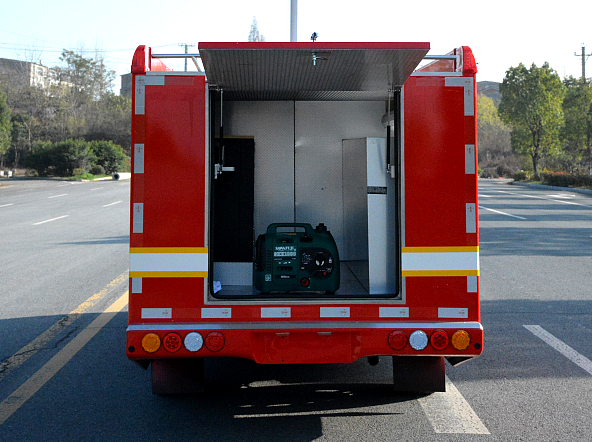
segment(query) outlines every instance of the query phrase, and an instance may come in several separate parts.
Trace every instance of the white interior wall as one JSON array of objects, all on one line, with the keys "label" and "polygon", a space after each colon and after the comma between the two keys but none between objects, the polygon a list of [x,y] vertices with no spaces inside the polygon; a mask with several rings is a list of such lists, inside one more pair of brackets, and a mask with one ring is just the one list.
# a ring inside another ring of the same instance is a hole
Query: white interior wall
[{"label": "white interior wall", "polygon": [[253,136],[255,141],[255,236],[264,233],[268,225],[275,222],[307,222],[314,226],[320,222],[324,222],[335,238],[339,250],[343,245],[342,153],[342,139],[372,137],[384,137],[386,132],[381,123],[384,112],[384,103],[380,101],[368,102],[323,102],[246,101],[242,102],[224,102],[224,129],[227,136]]}]

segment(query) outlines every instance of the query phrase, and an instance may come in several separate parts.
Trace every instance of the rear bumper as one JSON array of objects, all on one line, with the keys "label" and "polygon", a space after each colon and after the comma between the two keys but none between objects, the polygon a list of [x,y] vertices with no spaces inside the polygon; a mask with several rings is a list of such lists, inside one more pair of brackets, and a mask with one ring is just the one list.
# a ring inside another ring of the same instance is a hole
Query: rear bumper
[{"label": "rear bumper", "polygon": [[[262,322],[260,323],[185,323],[129,324],[127,331],[127,356],[133,360],[204,357],[240,357],[264,364],[337,363],[352,362],[362,357],[377,355],[468,357],[475,357],[481,355],[483,348],[483,328],[479,322],[375,322],[371,323],[355,322],[325,322],[321,324],[313,322],[302,323],[294,322]],[[155,352],[149,353],[142,348],[142,338],[148,333],[155,333],[162,342],[168,333],[175,333],[183,340],[191,332],[198,332],[206,343],[209,333],[220,333],[224,338],[224,345],[219,351],[212,351],[205,343],[200,350],[193,352],[186,349],[183,344],[176,352],[171,352],[162,346]],[[450,338],[458,330],[465,330],[470,337],[470,345],[464,350],[458,350],[450,343],[442,350],[435,349],[429,341],[430,336],[437,330],[443,330]],[[416,330],[423,330],[428,337],[428,345],[422,350],[415,350],[407,343],[402,349],[396,350],[389,345],[389,334],[394,331],[402,331],[408,337]]]}]

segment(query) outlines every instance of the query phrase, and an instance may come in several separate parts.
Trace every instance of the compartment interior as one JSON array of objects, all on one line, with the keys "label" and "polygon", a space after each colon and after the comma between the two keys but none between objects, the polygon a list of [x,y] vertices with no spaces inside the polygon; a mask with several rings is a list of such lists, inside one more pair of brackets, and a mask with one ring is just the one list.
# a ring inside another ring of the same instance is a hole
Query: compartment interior
[{"label": "compartment interior", "polygon": [[[273,223],[309,223],[314,227],[323,222],[333,235],[340,259],[340,289],[332,297],[392,296],[398,294],[396,265],[397,205],[397,187],[394,179],[386,173],[386,130],[381,122],[385,112],[385,103],[380,101],[229,101],[223,105],[224,167],[231,170],[221,172],[212,182],[211,225],[215,235],[212,244],[214,292],[217,297],[250,297],[262,295],[253,285],[253,265],[255,239]],[[264,295],[273,297],[324,296],[320,293],[274,293]],[[212,162],[220,162],[220,137],[214,139]]]}]

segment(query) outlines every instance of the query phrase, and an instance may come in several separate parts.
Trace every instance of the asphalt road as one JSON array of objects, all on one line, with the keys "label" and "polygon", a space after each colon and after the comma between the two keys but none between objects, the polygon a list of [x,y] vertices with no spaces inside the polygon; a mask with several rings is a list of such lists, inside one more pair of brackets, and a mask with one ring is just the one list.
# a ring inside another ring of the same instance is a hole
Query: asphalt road
[{"label": "asphalt road", "polygon": [[129,181],[72,184],[58,181],[15,181],[10,187],[0,187],[0,441],[105,441],[118,440],[307,441],[359,441],[363,440],[432,441],[483,440],[494,441],[561,441],[588,440],[592,431],[592,289],[592,197],[563,190],[541,190],[508,185],[498,180],[480,181],[480,215],[482,322],[486,331],[483,356],[446,372],[450,381],[448,392],[421,397],[391,393],[392,369],[386,358],[373,368],[365,362],[324,366],[261,366],[242,360],[207,360],[208,386],[204,396],[164,397],[151,395],[150,374],[128,361],[125,355]]}]

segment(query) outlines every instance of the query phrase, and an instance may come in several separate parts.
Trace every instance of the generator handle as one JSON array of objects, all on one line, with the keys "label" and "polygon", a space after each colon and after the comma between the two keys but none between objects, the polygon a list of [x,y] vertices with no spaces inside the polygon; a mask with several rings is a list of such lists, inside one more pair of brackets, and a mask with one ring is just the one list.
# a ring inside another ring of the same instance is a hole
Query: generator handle
[{"label": "generator handle", "polygon": [[268,226],[267,231],[268,235],[276,233],[277,229],[281,227],[294,228],[304,228],[306,235],[313,235],[314,233],[313,227],[307,223],[273,223]]}]

